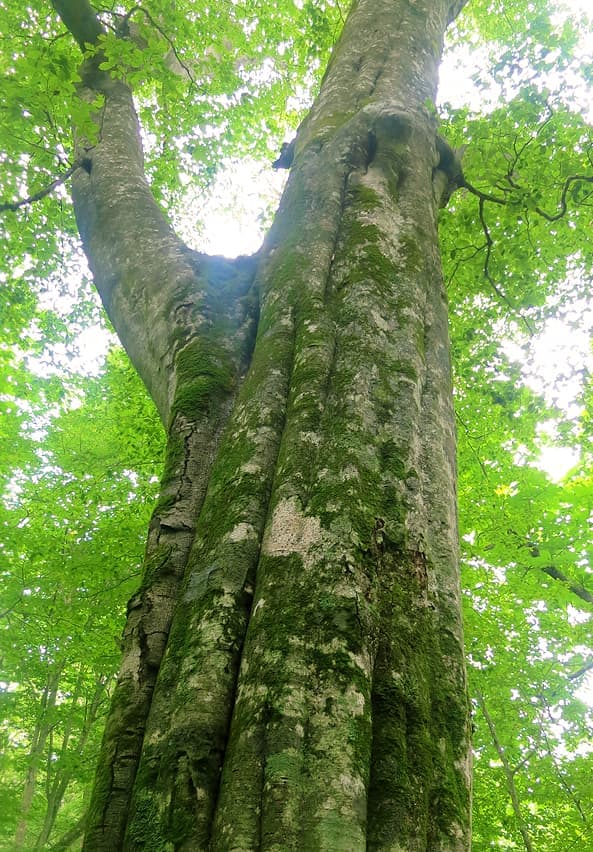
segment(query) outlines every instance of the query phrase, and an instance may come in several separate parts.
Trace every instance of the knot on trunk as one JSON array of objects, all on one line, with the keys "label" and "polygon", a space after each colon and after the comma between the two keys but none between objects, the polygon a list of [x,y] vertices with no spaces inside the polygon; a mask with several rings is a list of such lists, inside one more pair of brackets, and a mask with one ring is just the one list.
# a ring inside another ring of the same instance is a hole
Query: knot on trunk
[{"label": "knot on trunk", "polygon": [[436,149],[437,161],[433,171],[433,186],[435,198],[440,207],[445,207],[455,190],[465,185],[465,181],[461,164],[463,155],[465,151],[465,145],[458,148],[452,148],[444,138],[437,135],[436,140]]}]

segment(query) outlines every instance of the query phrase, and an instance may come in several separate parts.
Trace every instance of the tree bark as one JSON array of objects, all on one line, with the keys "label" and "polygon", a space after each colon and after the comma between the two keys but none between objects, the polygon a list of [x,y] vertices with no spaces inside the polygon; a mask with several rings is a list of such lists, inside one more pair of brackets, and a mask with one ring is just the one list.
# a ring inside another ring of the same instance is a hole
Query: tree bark
[{"label": "tree bark", "polygon": [[[84,151],[86,166],[75,175],[74,197],[81,234],[105,307],[169,429],[167,466],[148,541],[144,582],[130,605],[120,680],[104,739],[84,848],[88,850],[469,850],[470,745],[460,609],[455,498],[455,451],[446,309],[437,238],[437,210],[450,179],[438,155],[432,110],[445,28],[464,3],[445,0],[360,0],[354,3],[313,107],[297,133],[292,171],[274,224],[258,257],[231,262],[194,255],[178,241],[155,206],[143,175],[141,150],[131,94],[125,85],[87,67],[83,97],[104,96],[99,142]],[[80,41],[65,12],[65,0],[54,5]]]}]

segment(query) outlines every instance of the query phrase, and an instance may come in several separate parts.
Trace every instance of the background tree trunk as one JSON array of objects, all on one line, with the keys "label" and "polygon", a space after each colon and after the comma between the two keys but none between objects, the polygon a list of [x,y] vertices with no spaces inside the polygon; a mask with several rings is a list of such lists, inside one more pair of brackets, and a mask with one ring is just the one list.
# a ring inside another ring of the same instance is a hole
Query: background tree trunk
[{"label": "background tree trunk", "polygon": [[[197,256],[182,245],[161,218],[145,181],[133,103],[128,88],[88,64],[82,96],[104,96],[100,137],[74,178],[74,197],[81,234],[105,306],[170,430],[162,497],[151,522],[143,587],[130,604],[119,683],[105,735],[85,843],[86,850],[448,850],[469,849],[469,730],[460,609],[455,498],[455,453],[446,310],[438,247],[437,213],[444,184],[432,114],[444,29],[462,4],[444,0],[360,0],[354,4],[317,98],[295,141],[292,171],[274,224],[258,257],[233,263]],[[81,44],[90,39],[88,17],[79,33],[68,1],[54,4]]]},{"label": "background tree trunk", "polygon": [[53,757],[49,754],[46,787],[46,795],[47,805],[42,827],[35,842],[34,849],[44,849],[48,843],[60,808],[75,771],[71,756],[76,755],[79,759],[83,758],[85,747],[93,726],[96,722],[101,703],[103,701],[108,684],[108,678],[102,676],[96,682],[94,691],[84,697],[86,706],[85,718],[75,743],[71,743],[75,712],[83,687],[83,678],[81,673],[72,701],[73,708],[66,725],[59,753],[55,758],[56,765],[52,772]]},{"label": "background tree trunk", "polygon": [[25,847],[28,825],[28,819],[36,789],[38,772],[43,758],[48,738],[51,733],[53,721],[52,714],[58,695],[58,688],[63,666],[56,667],[48,664],[46,685],[40,698],[40,709],[36,722],[29,753],[26,779],[21,803],[20,816],[15,834],[14,843],[15,850],[19,850]]}]

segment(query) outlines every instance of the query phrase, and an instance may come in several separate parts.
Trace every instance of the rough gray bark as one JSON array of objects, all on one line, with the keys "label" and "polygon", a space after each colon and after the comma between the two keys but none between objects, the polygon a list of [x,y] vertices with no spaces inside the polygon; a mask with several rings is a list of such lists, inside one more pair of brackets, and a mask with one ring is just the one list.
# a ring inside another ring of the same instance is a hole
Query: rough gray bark
[{"label": "rough gray bark", "polygon": [[[453,176],[442,174],[433,120],[425,104],[434,101],[445,26],[464,4],[448,0],[358,0],[353,6],[315,103],[297,135],[291,174],[273,227],[256,259],[234,263],[194,256],[176,239],[153,202],[142,172],[142,157],[130,91],[88,67],[85,86],[106,96],[99,143],[84,152],[86,166],[75,175],[74,197],[81,234],[104,304],[170,430],[167,466],[149,537],[143,586],[130,604],[120,680],[105,737],[85,842],[86,850],[467,850],[469,846],[469,736],[460,611],[455,504],[455,457],[446,310],[437,240],[437,212]],[[80,42],[64,1],[53,3]]]}]

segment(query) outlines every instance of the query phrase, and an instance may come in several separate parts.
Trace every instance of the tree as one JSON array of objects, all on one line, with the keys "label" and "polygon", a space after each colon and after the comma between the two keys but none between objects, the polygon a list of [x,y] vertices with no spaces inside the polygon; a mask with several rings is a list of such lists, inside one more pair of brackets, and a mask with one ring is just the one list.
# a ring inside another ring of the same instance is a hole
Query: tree
[{"label": "tree", "polygon": [[[469,844],[469,713],[463,660],[455,510],[455,457],[446,307],[437,236],[438,210],[461,185],[480,203],[472,225],[485,238],[483,276],[500,296],[492,260],[493,224],[485,216],[486,205],[500,205],[510,217],[530,209],[546,220],[544,203],[527,192],[516,173],[521,154],[517,148],[503,193],[477,189],[464,177],[457,153],[436,133],[436,78],[444,34],[463,3],[358,2],[352,7],[316,98],[285,158],[292,169],[279,211],[261,250],[253,258],[215,259],[189,250],[166,223],[146,180],[132,90],[167,50],[193,83],[194,70],[166,35],[167,8],[138,7],[99,16],[89,4],[54,0],[54,8],[85,54],[72,116],[77,138],[71,174],[77,223],[99,293],[124,346],[154,400],[168,435],[160,498],[151,519],[142,586],[129,603],[122,664],[105,734],[85,842],[86,849],[180,848],[467,849]],[[571,170],[559,196],[565,213],[568,192],[585,187],[589,177]]]},{"label": "tree", "polygon": [[[52,419],[50,429],[40,429],[49,400],[36,398],[35,385],[25,392],[37,423],[36,435],[27,428],[27,417],[18,418],[17,435],[8,433],[2,456],[11,458],[10,499],[1,505],[0,522],[2,549],[1,667],[3,720],[0,771],[2,778],[2,849],[43,849],[51,836],[51,849],[77,824],[81,835],[85,803],[98,753],[101,732],[119,661],[118,635],[125,612],[124,602],[138,584],[145,530],[154,496],[162,451],[160,426],[123,352],[111,355],[104,376],[84,382],[84,401],[78,407]],[[53,378],[37,379],[38,391],[62,393],[62,385]],[[29,373],[23,364],[11,374],[20,383]],[[3,416],[11,423],[9,410]]]}]

